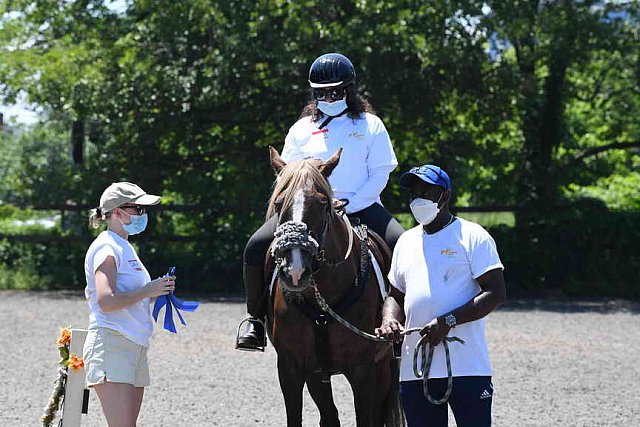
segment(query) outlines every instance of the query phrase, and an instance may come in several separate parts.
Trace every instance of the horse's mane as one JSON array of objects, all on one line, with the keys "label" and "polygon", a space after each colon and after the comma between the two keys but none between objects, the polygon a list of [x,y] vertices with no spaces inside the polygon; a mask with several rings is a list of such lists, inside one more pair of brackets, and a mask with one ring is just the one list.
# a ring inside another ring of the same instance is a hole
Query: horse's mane
[{"label": "horse's mane", "polygon": [[295,195],[298,189],[305,188],[309,188],[327,197],[328,202],[331,203],[333,198],[333,192],[328,182],[318,169],[319,164],[318,160],[299,160],[287,164],[281,171],[270,199],[267,211],[267,219],[276,213],[275,201],[281,198],[282,202],[280,209],[281,212],[285,212],[292,207]]}]

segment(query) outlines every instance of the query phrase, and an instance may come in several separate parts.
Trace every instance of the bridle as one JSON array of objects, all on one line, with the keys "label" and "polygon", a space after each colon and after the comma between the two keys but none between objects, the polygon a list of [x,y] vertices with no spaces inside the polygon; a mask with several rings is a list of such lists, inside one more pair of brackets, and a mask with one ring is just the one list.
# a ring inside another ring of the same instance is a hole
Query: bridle
[{"label": "bridle", "polygon": [[[310,230],[306,223],[299,221],[290,220],[283,223],[278,226],[274,234],[274,240],[271,246],[271,254],[275,261],[277,270],[283,266],[286,252],[296,248],[308,253],[311,257],[314,263],[310,267],[312,277],[323,267],[335,268],[347,261],[351,254],[353,246],[353,231],[346,214],[336,213],[344,222],[347,230],[349,243],[344,259],[334,260],[327,259],[324,247],[324,242],[329,229],[329,225],[332,219],[332,213],[329,207],[326,211],[323,229],[319,236],[315,236],[313,230]],[[307,286],[288,290],[299,291],[305,290]]]}]

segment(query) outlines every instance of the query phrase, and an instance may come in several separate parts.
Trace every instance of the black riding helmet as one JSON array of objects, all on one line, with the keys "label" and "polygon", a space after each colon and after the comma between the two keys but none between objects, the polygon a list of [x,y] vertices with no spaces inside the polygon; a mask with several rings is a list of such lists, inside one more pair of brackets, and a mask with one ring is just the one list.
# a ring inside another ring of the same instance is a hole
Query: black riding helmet
[{"label": "black riding helmet", "polygon": [[355,82],[356,75],[354,66],[347,57],[339,53],[327,53],[317,58],[311,65],[309,73],[309,83],[312,88],[322,88],[338,86],[345,86]]}]

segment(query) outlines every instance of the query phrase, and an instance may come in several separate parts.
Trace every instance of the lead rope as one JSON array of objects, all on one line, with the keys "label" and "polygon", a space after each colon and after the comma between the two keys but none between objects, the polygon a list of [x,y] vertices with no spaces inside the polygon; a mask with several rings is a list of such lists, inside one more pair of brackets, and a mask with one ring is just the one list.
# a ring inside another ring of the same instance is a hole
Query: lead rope
[{"label": "lead rope", "polygon": [[[425,397],[433,404],[439,405],[445,403],[448,399],[452,391],[452,384],[453,380],[448,342],[458,342],[464,345],[465,341],[457,337],[445,337],[442,342],[445,350],[447,369],[447,388],[444,395],[441,399],[436,399],[431,396],[428,391],[428,374],[430,370],[434,349],[434,347],[430,345],[427,358],[426,349],[428,343],[424,335],[418,342],[414,350],[413,361],[413,368],[415,376],[423,380],[423,389]],[[316,300],[321,309],[329,314],[339,323],[356,334],[366,339],[380,343],[392,343],[392,341],[363,331],[343,318],[332,309],[321,294],[314,280],[310,286],[313,287]],[[408,335],[419,331],[423,328],[416,327],[403,330],[401,334]],[[421,352],[421,364],[424,371],[419,371],[417,365],[417,359]]]},{"label": "lead rope", "polygon": [[316,300],[321,309],[333,317],[337,321],[348,329],[360,336],[367,339],[377,342],[382,343],[390,343],[391,341],[385,338],[379,337],[361,330],[343,318],[332,309],[320,293],[314,281],[310,286],[312,286],[315,294]]},{"label": "lead rope", "polygon": [[[435,346],[430,346],[427,340],[427,336],[422,336],[416,345],[413,357],[413,370],[416,377],[421,378],[423,382],[423,393],[430,403],[437,405],[441,405],[448,401],[452,390],[452,384],[453,380],[448,342],[459,342],[464,345],[465,341],[457,337],[445,337],[442,342],[445,351],[447,370],[447,388],[442,398],[436,399],[429,394],[428,387],[428,376],[432,361]],[[422,372],[418,368],[418,356],[421,355],[421,360]],[[429,346],[428,357],[427,356],[426,347]]]}]

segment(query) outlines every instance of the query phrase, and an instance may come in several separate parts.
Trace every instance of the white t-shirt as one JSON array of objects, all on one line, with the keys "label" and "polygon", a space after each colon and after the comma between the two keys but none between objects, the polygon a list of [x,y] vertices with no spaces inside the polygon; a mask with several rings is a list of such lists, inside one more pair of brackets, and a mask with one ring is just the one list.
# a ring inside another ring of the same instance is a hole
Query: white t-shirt
[{"label": "white t-shirt", "polygon": [[101,310],[97,301],[95,278],[95,271],[105,260],[109,255],[115,258],[117,272],[116,281],[116,292],[130,292],[141,288],[150,281],[150,276],[131,244],[117,234],[111,231],[102,231],[91,244],[86,254],[85,261],[85,273],[87,285],[85,289],[85,295],[88,301],[90,309],[90,320],[89,329],[101,327],[117,330],[130,340],[145,347],[149,347],[149,339],[153,330],[150,308],[150,299],[146,298],[134,304],[117,311],[106,313]]},{"label": "white t-shirt", "polygon": [[291,127],[285,141],[281,156],[285,162],[313,158],[325,161],[342,146],[343,150],[339,163],[329,178],[335,197],[349,199],[348,213],[356,212],[365,208],[376,202],[380,203],[380,194],[387,184],[389,174],[398,164],[388,133],[382,121],[376,115],[365,113],[353,120],[346,115],[334,118],[324,129],[318,129],[323,120],[313,122],[310,117],[303,117]]},{"label": "white t-shirt", "polygon": [[[476,223],[457,218],[453,223],[433,234],[427,234],[420,225],[405,232],[399,239],[395,247],[389,277],[391,284],[404,294],[405,328],[422,327],[435,318],[448,313],[468,302],[482,291],[475,279],[494,268],[504,269],[497,252],[495,242],[486,230]],[[456,326],[449,332],[449,336],[457,336],[466,343],[448,342],[453,376],[492,376],[484,329],[484,318]],[[413,371],[413,353],[420,335],[413,333],[404,337],[401,362],[400,381],[418,380]],[[440,344],[435,349],[430,371],[429,378],[445,378],[447,374],[444,346]],[[417,367],[421,368],[419,358]]]}]

